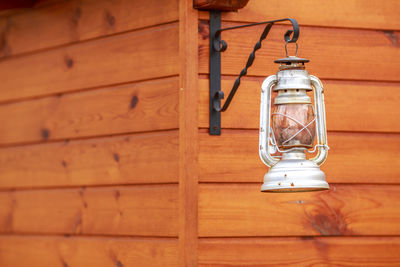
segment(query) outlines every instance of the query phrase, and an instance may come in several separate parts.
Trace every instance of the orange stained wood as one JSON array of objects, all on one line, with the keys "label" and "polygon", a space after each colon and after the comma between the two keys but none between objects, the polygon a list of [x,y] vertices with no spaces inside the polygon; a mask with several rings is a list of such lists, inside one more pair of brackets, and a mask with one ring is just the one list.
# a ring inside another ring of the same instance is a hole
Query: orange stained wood
[{"label": "orange stained wood", "polygon": [[[0,47],[0,57],[5,57],[72,43],[142,28],[146,27],[170,22],[178,20],[178,0],[137,0],[133,1],[127,0],[100,0],[95,1],[91,0],[86,1],[59,1],[51,5],[31,9],[27,12],[19,12],[10,16],[6,16],[0,17],[0,31],[3,41]],[[41,34],[37,34],[39,30]]]},{"label": "orange stained wood", "polygon": [[399,251],[400,249],[400,237],[363,237],[305,237],[295,238],[289,237],[287,238],[215,238],[200,239],[199,244],[199,266],[203,267],[220,266],[232,267],[237,266],[349,266],[397,266],[400,261]]},{"label": "orange stained wood", "polygon": [[177,44],[178,38],[178,23],[172,23],[97,40],[75,44],[70,46],[49,50],[41,53],[12,58],[0,62],[0,80],[2,80],[2,87],[0,91],[0,101],[46,95],[95,87],[175,75],[179,72],[177,65],[178,48]]},{"label": "orange stained wood", "polygon": [[165,183],[178,182],[178,166],[179,162],[178,153],[178,131],[162,132],[124,135],[120,136],[94,139],[65,141],[53,143],[21,146],[16,147],[0,148],[0,188],[54,187],[75,186],[150,183]]},{"label": "orange stained wood", "polygon": [[200,184],[199,189],[199,236],[203,237],[268,236],[335,236],[339,235],[354,236],[400,235],[400,185],[339,185],[331,184],[331,190],[309,193],[292,193],[288,194],[260,193],[261,184]]},{"label": "orange stained wood", "polygon": [[178,266],[183,267],[193,267],[197,266],[197,258],[198,214],[197,210],[198,204],[198,110],[198,57],[197,52],[198,48],[197,33],[198,11],[193,8],[192,0],[179,0],[179,66],[180,70],[179,81],[180,88],[179,99],[179,257]]},{"label": "orange stained wood", "polygon": [[138,132],[178,128],[178,101],[179,83],[177,77],[166,78],[90,91],[48,97],[0,105],[0,144],[34,142],[59,139],[107,135],[131,132]]},{"label": "orange stained wood", "polygon": [[107,187],[40,190],[5,191],[0,193],[0,232],[10,234],[26,233],[57,234],[66,234],[142,236],[165,236],[170,237],[178,235],[178,185],[140,185],[124,187]]},{"label": "orange stained wood", "polygon": [[193,7],[197,9],[204,10],[214,10],[231,11],[235,11],[244,7],[250,1],[248,0],[198,0],[193,0]]},{"label": "orange stained wood", "polygon": [[[368,0],[341,0],[321,2],[317,0],[300,1],[294,0],[281,1],[277,0],[270,1],[260,0],[250,0],[246,7],[235,12],[228,12],[222,13],[222,20],[227,21],[258,22],[278,19],[287,17],[296,19],[302,25],[308,25],[330,27],[359,28],[374,29],[400,30],[400,15],[398,11],[400,8],[400,3],[396,0],[388,0],[379,2]],[[210,15],[206,12],[200,12],[200,19],[208,19]]]},{"label": "orange stained wood", "polygon": [[69,237],[57,236],[38,236],[26,235],[24,236],[0,236],[0,265],[9,267],[24,266],[38,267],[49,266],[74,266],[79,267],[96,266],[100,267],[113,266],[138,266],[161,267],[177,266],[178,248],[178,243],[176,238],[125,238],[103,237],[79,237],[73,236]]},{"label": "orange stained wood", "polygon": [[[398,69],[400,69],[400,50],[398,44],[399,32],[388,33],[384,31],[348,29],[313,27],[302,26],[299,41],[299,56],[310,60],[307,68],[310,73],[322,79],[336,79],[386,81],[399,81]],[[228,49],[221,55],[221,74],[238,75],[244,67],[248,57],[263,30],[263,26],[254,27],[231,31],[227,31],[222,34],[222,39],[228,43]],[[291,26],[276,25],[272,28],[268,37],[263,43],[263,47],[257,51],[253,66],[248,71],[248,75],[266,76],[276,72],[277,66],[272,61],[285,56],[283,35]],[[199,73],[209,73],[209,56],[208,21],[199,21]],[[240,25],[237,23],[223,23],[222,27]],[[294,48],[289,45],[289,54],[292,55]],[[372,46],[374,53],[370,53]]]},{"label": "orange stained wood", "polygon": [[[327,80],[322,82],[324,86],[326,113],[328,130],[337,131],[380,132],[400,132],[400,124],[396,122],[400,116],[400,110],[397,105],[400,101],[400,83],[339,81]],[[243,79],[237,92],[228,110],[222,113],[221,118],[223,128],[243,128],[259,129],[259,124],[261,85],[265,77],[253,77]],[[209,101],[208,97],[209,91],[209,79],[199,79],[199,126],[203,128],[208,128],[209,114]],[[235,81],[232,79],[223,79],[221,87],[227,97]],[[278,70],[278,65],[276,65],[276,71]],[[265,74],[272,75],[276,73]]]},{"label": "orange stained wood", "polygon": [[[328,158],[320,168],[326,173],[328,183],[400,183],[400,160],[397,155],[400,148],[400,134],[377,134],[328,132],[328,143],[330,148]],[[258,130],[235,130],[223,129],[221,136],[210,136],[205,132],[200,133],[199,158],[199,180],[206,182],[262,182],[264,174],[269,170],[261,161],[258,154]]]}]

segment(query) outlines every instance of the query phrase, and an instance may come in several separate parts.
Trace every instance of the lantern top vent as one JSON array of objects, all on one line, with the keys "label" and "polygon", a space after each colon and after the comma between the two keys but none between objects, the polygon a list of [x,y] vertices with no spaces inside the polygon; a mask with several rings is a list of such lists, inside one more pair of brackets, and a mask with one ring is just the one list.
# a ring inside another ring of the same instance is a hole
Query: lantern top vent
[{"label": "lantern top vent", "polygon": [[290,65],[294,63],[307,63],[310,61],[307,59],[299,58],[296,56],[288,56],[288,57],[276,60],[273,62],[288,65]]},{"label": "lantern top vent", "polygon": [[309,62],[309,60],[307,59],[299,58],[296,56],[288,56],[288,57],[280,59],[274,61],[275,63],[279,63],[280,65],[279,69],[281,70],[294,69],[305,69],[305,63]]}]

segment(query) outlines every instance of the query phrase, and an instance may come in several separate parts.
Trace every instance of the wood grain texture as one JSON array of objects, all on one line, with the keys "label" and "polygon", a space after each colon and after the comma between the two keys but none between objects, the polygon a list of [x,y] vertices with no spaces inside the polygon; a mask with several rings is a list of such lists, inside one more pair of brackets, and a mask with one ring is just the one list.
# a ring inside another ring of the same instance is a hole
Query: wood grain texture
[{"label": "wood grain texture", "polygon": [[197,9],[204,10],[212,10],[231,11],[235,11],[242,8],[247,4],[249,0],[198,0],[193,0],[193,7]]},{"label": "wood grain texture", "polygon": [[178,236],[178,185],[138,185],[136,186],[107,188],[73,189],[29,190],[11,192],[7,191],[0,193],[0,233],[32,233],[108,235],[161,236]]},{"label": "wood grain texture", "polygon": [[[381,83],[326,80],[328,81],[322,81],[324,85],[327,123],[328,131],[388,132],[400,132],[400,124],[396,122],[400,116],[400,109],[398,105],[400,101],[400,84],[396,83]],[[222,115],[222,128],[244,128],[259,129],[259,124],[261,85],[264,78],[257,78],[255,79],[243,79],[231,105]],[[199,126],[203,128],[209,128],[209,79],[199,79]],[[227,97],[235,81],[226,78],[222,82],[222,88]]]},{"label": "wood grain texture", "polygon": [[301,238],[250,238],[242,239],[238,238],[204,239],[200,239],[199,244],[199,266],[203,267],[214,266],[223,266],[227,267],[240,266],[353,266],[398,266],[400,259],[399,253],[400,249],[400,237],[331,237],[327,238],[321,237],[303,237]]},{"label": "wood grain texture", "polygon": [[272,194],[259,192],[261,184],[199,184],[199,236],[203,237],[212,236],[216,237],[255,236],[310,236],[314,235],[331,236],[344,235],[348,236],[355,235],[400,235],[400,229],[400,189],[399,185],[331,185],[331,190],[311,193]]},{"label": "wood grain texture", "polygon": [[81,89],[135,81],[175,75],[179,73],[178,64],[178,23],[173,23],[142,30],[78,44],[46,51],[42,53],[13,58],[0,62],[0,78],[2,85],[0,92],[0,101],[65,92]]},{"label": "wood grain texture", "polygon": [[[400,51],[398,41],[400,37],[399,32],[391,32],[368,30],[310,27],[303,26],[301,30],[301,35],[299,39],[299,57],[308,58],[311,62],[307,64],[307,68],[310,73],[322,79],[372,80],[377,81],[400,81],[398,71],[400,67]],[[222,74],[238,75],[247,62],[248,57],[259,38],[263,30],[262,26],[224,32],[221,37],[228,43],[228,48],[221,56]],[[248,75],[265,76],[276,73],[278,67],[272,60],[284,57],[285,53],[283,35],[290,26],[276,25],[272,29],[262,48],[256,54],[256,58],[253,65],[248,71]],[[209,72],[209,36],[208,22],[201,21],[199,27],[199,72],[205,74]],[[222,27],[240,25],[237,23],[223,23]],[[289,45],[289,55],[294,54],[293,47]],[[370,53],[372,48],[375,53]]]},{"label": "wood grain texture", "polygon": [[125,85],[98,90],[62,95],[0,105],[0,144],[43,141],[55,139],[61,139],[146,131],[178,128],[178,102],[179,86],[178,77],[169,78]]},{"label": "wood grain texture", "polygon": [[[222,14],[222,20],[227,21],[256,22],[272,20],[283,18],[294,18],[302,25],[309,25],[331,27],[360,28],[375,29],[400,30],[400,16],[398,11],[400,8],[400,3],[396,0],[391,0],[379,2],[368,0],[341,0],[320,2],[318,0],[304,1],[289,0],[284,2],[277,0],[270,1],[258,0],[251,0],[245,7],[237,12],[227,12]],[[208,19],[210,15],[206,12],[200,12],[200,19]]]},{"label": "wood grain texture", "polygon": [[0,17],[0,35],[2,39],[0,47],[0,58],[62,45],[131,30],[174,21],[178,20],[178,0],[141,0],[137,1],[123,0],[86,0],[84,1],[74,0],[72,1],[61,1],[39,8],[35,8],[7,16]]},{"label": "wood grain texture", "polygon": [[198,58],[197,51],[198,46],[197,37],[198,11],[194,9],[192,0],[179,0],[179,66],[180,70],[179,79],[180,88],[179,101],[179,266],[182,267],[197,267],[197,240],[198,236],[197,227],[198,219],[197,215],[198,197],[198,91]]},{"label": "wood grain texture", "polygon": [[41,236],[0,236],[0,265],[10,267],[24,266],[39,267],[48,266],[61,267],[70,266],[83,267],[92,266],[105,267],[113,266],[117,267],[128,266],[142,266],[157,267],[162,266],[166,267],[173,266],[177,266],[178,245],[177,239],[135,238],[104,238]]},{"label": "wood grain texture", "polygon": [[178,181],[178,131],[128,135],[106,138],[73,141],[5,148],[0,148],[0,188],[19,188],[76,186],[151,183],[169,183]]},{"label": "wood grain texture", "polygon": [[[400,148],[400,134],[377,134],[328,132],[328,143],[330,148],[328,158],[321,168],[325,173],[329,183],[400,183],[400,160],[397,155]],[[207,132],[200,134],[199,157],[199,180],[205,182],[262,182],[264,175],[269,169],[261,162],[258,153],[258,130],[252,130],[248,131],[223,129],[221,136],[209,136]]]}]

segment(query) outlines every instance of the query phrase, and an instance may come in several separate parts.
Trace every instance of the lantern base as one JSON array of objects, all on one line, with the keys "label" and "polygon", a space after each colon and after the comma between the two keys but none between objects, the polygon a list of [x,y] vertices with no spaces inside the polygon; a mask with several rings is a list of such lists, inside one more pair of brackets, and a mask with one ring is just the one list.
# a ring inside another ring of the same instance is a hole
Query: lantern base
[{"label": "lantern base", "polygon": [[329,185],[326,181],[325,174],[320,170],[319,166],[312,161],[304,159],[282,159],[265,174],[264,178],[264,182],[261,188],[261,192],[295,192],[316,191],[329,189]]}]

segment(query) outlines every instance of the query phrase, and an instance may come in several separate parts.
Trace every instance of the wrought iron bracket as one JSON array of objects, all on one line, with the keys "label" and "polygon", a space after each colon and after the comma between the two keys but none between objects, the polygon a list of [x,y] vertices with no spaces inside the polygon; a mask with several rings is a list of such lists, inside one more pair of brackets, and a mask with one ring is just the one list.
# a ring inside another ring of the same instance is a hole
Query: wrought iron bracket
[{"label": "wrought iron bracket", "polygon": [[[226,28],[221,29],[221,11],[210,11],[210,27],[209,34],[210,48],[209,69],[210,73],[209,80],[209,131],[210,135],[221,135],[221,112],[226,111],[230,104],[240,84],[241,77],[245,76],[249,67],[253,64],[255,57],[255,52],[262,47],[261,46],[262,41],[267,37],[270,30],[274,23],[279,22],[287,21],[291,22],[293,29],[288,30],[284,36],[285,43],[296,43],[299,37],[299,26],[296,20],[289,18],[275,20],[249,24]],[[224,31],[259,25],[267,24],[262,33],[258,41],[255,45],[248,59],[246,64],[235,81],[233,86],[224,104],[221,109],[221,99],[224,99],[224,93],[221,89],[221,53],[227,49],[227,43],[223,40],[221,40],[221,33]]]}]

